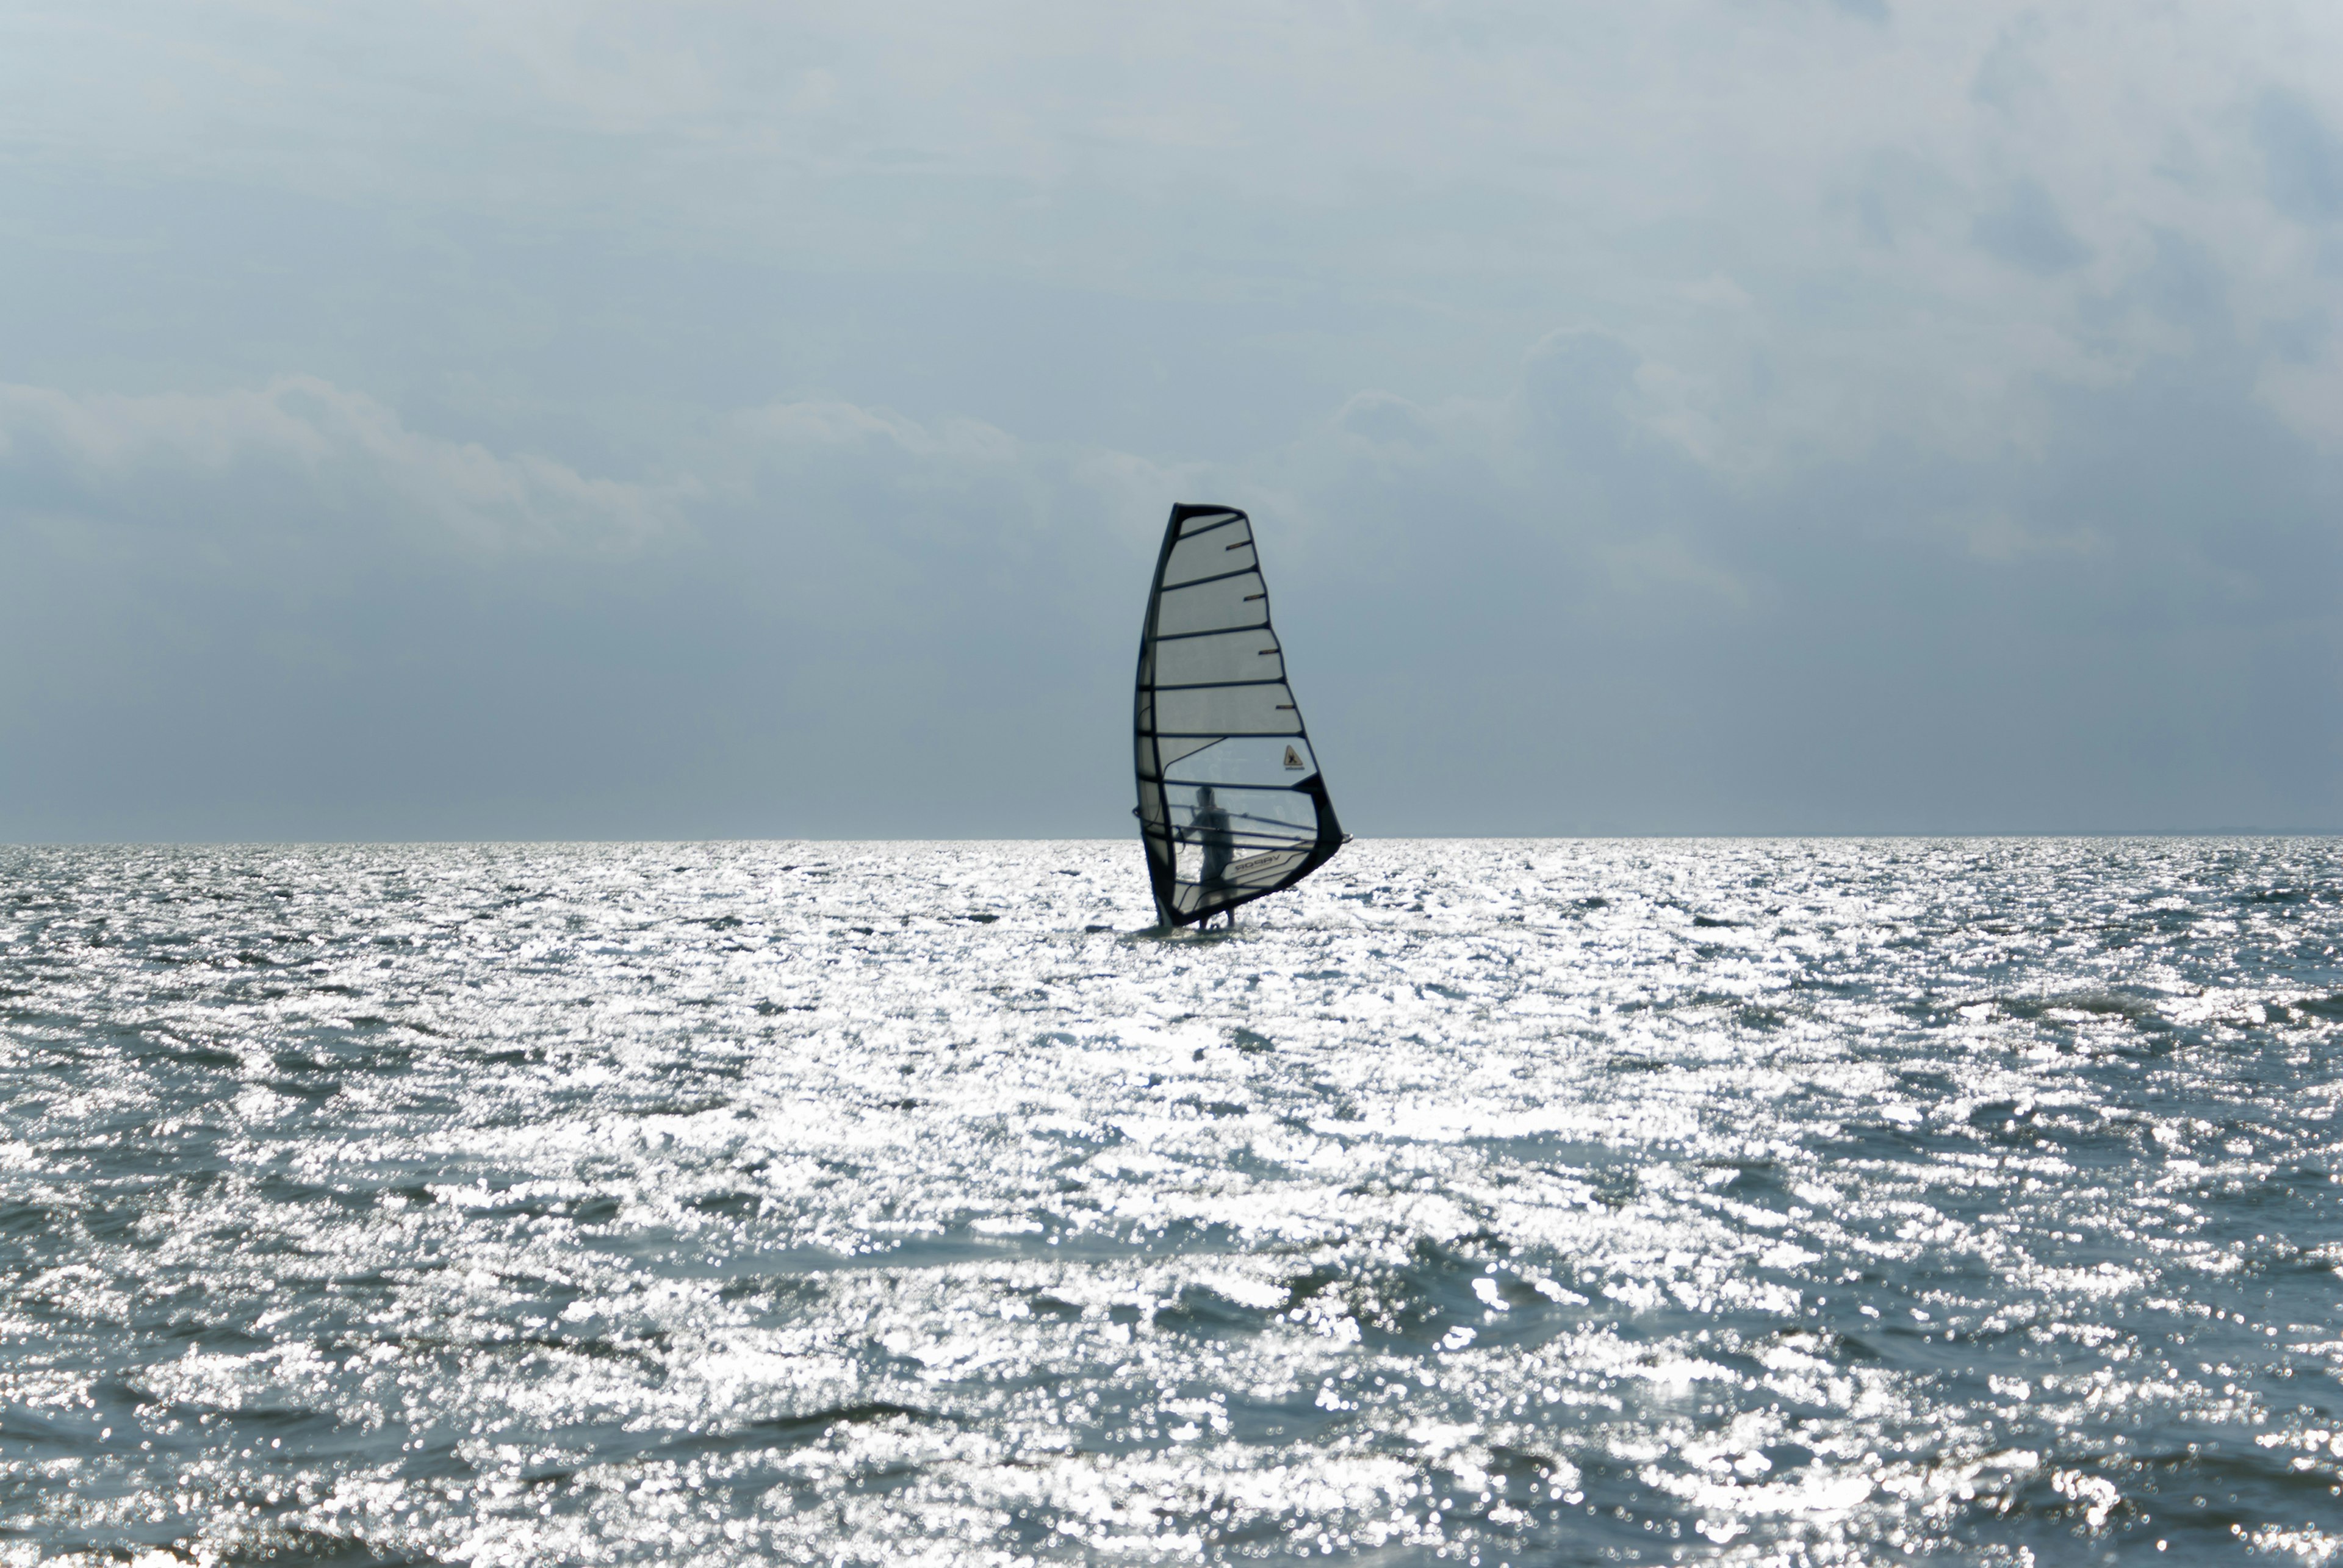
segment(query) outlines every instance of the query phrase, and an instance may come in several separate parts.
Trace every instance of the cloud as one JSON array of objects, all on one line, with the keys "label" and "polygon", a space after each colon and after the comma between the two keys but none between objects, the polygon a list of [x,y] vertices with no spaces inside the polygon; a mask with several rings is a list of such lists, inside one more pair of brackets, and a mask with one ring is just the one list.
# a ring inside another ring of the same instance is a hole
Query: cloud
[{"label": "cloud", "polygon": [[261,387],[206,394],[74,395],[54,388],[0,384],[0,515],[106,523],[151,531],[204,531],[214,544],[229,533],[363,529],[422,547],[499,554],[557,551],[626,556],[669,538],[679,525],[678,489],[587,475],[535,453],[496,455],[480,445],[417,433],[380,401],[308,376],[284,376]]},{"label": "cloud", "polygon": [[2343,623],[2322,588],[2343,572],[2343,537],[2330,524],[2343,463],[2270,415],[2220,349],[2173,356],[2113,388],[2077,381],[2041,389],[2045,425],[2033,452],[1976,457],[1910,447],[1754,474],[1717,468],[1669,431],[1640,349],[1619,338],[1574,332],[1534,345],[1505,396],[1413,412],[1404,439],[1362,444],[1352,409],[1277,458],[1272,492],[1305,519],[1267,534],[1272,567],[1306,584],[1291,656],[1330,773],[1349,763],[1357,813],[1366,822],[1434,798],[1455,829],[1523,830],[1543,820],[1585,831],[1647,831],[1669,822],[1726,830],[1993,829],[2325,822],[2336,816]]},{"label": "cloud", "polygon": [[2291,92],[2274,88],[2264,92],[2255,108],[2252,123],[2255,139],[2266,164],[2272,198],[2288,214],[2307,221],[2326,222],[2343,216],[2343,144],[2315,107]]},{"label": "cloud", "polygon": [[[2329,516],[2338,468],[2264,412],[2236,373],[2184,360],[2123,388],[2052,388],[2041,455],[2015,464],[1909,450],[1775,473],[1719,469],[1673,431],[1645,351],[1614,335],[1578,328],[1529,345],[1509,386],[1422,407],[1384,392],[1346,397],[1301,437],[1244,462],[1182,465],[834,398],[758,405],[710,419],[659,491],[568,476],[550,495],[628,498],[585,529],[547,530],[533,464],[480,480],[478,457],[410,433],[377,401],[297,379],[206,398],[110,399],[9,392],[0,713],[13,712],[15,821],[33,825],[152,799],[133,756],[183,756],[192,818],[365,832],[617,832],[646,810],[689,833],[1113,830],[1132,638],[1161,511],[1172,499],[1226,500],[1255,510],[1301,695],[1352,814],[1370,831],[2105,828],[2185,824],[2221,802],[2247,820],[2311,819],[2335,803],[2331,728],[2283,718],[2332,713],[2343,639],[2323,585],[2343,568]],[[500,500],[494,548],[476,539],[484,492]],[[72,473],[65,507],[22,479]],[[421,453],[415,474],[385,478],[384,454]]]},{"label": "cloud", "polygon": [[1363,392],[1351,399],[1335,417],[1335,426],[1373,449],[1418,447],[1434,438],[1433,427],[1423,413],[1403,398],[1380,392]]},{"label": "cloud", "polygon": [[[1142,402],[1111,440],[1187,417],[1212,370],[1176,339],[1213,314],[1212,349],[1280,378],[1245,428],[1281,438],[1358,387],[1479,386],[1523,343],[1574,320],[1633,338],[1694,395],[1711,450],[1744,466],[1823,447],[1838,456],[1919,429],[1976,447],[2026,440],[2042,377],[2123,376],[2161,347],[2158,324],[2105,309],[2170,234],[2197,243],[2239,304],[2245,339],[2323,307],[2330,274],[2320,246],[2286,230],[2327,208],[2335,94],[2297,69],[2343,44],[2322,8],[2174,5],[2148,28],[2119,0],[1897,9],[1714,4],[1451,11],[1399,4],[1342,15],[1213,4],[1131,20],[1051,0],[973,15],[931,5],[878,15],[838,6],[416,6],[361,18],[229,1],[203,30],[151,3],[100,26],[77,6],[25,13],[0,135],[79,191],[123,176],[325,205],[277,221],[312,228],[387,213],[400,257],[384,337],[458,321],[511,351],[480,373],[508,377],[558,319],[566,336],[606,322],[628,359],[690,342],[712,362],[669,382],[708,413],[762,396],[834,397],[1091,440],[1107,406]],[[977,355],[1010,284],[1121,307],[1105,328],[1033,304],[1036,364]],[[1112,347],[1121,374],[1175,370],[1152,401],[1061,373],[1058,397],[1031,388],[1041,366]],[[317,261],[342,274],[389,266],[379,246]],[[965,311],[940,342],[924,318],[946,297]],[[712,396],[761,362],[780,384]],[[931,402],[906,383],[950,379]],[[134,194],[152,239],[152,189]],[[1280,323],[1232,331],[1242,312]]]},{"label": "cloud", "polygon": [[2090,251],[2073,233],[2046,191],[2037,184],[2027,179],[2013,185],[1994,206],[1979,215],[1973,228],[1979,244],[1995,256],[2016,267],[2047,276],[2070,270],[2089,260]]}]

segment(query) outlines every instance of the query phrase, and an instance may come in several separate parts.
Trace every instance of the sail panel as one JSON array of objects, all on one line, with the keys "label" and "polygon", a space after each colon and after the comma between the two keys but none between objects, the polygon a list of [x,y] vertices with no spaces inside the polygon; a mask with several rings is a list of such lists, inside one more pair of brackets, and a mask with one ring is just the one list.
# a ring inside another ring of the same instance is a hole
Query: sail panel
[{"label": "sail panel", "polygon": [[1298,735],[1302,729],[1290,689],[1282,678],[1260,684],[1204,687],[1201,689],[1159,689],[1154,701],[1159,733],[1166,737],[1208,735]]},{"label": "sail panel", "polygon": [[1206,530],[1179,541],[1166,565],[1164,586],[1167,590],[1181,588],[1193,582],[1210,582],[1237,571],[1255,568],[1258,563],[1249,528],[1242,523]]},{"label": "sail panel", "polygon": [[[1157,741],[1164,759],[1164,772],[1175,782],[1232,787],[1262,787],[1286,790],[1319,769],[1305,733],[1282,736],[1231,736],[1202,740],[1165,737]],[[1289,749],[1294,754],[1290,766],[1286,755]]]},{"label": "sail panel", "polygon": [[1263,650],[1274,646],[1274,638],[1264,639],[1259,628],[1244,628],[1231,632],[1161,641],[1157,649],[1156,680],[1165,688],[1264,678],[1283,678],[1285,671],[1281,648],[1273,658]]},{"label": "sail panel", "polygon": [[1219,743],[1222,738],[1218,736],[1143,739],[1140,741],[1138,766],[1142,774],[1160,778],[1161,769]]},{"label": "sail panel", "polygon": [[1231,577],[1205,579],[1158,593],[1159,635],[1170,637],[1224,631],[1239,628],[1268,626],[1268,612],[1265,588],[1257,568]]},{"label": "sail panel", "polygon": [[1288,681],[1281,642],[1272,628],[1250,518],[1232,508],[1174,507],[1161,550],[1142,634],[1134,712],[1140,819],[1159,912],[1167,924],[1188,924],[1292,885],[1331,857],[1343,840]]}]

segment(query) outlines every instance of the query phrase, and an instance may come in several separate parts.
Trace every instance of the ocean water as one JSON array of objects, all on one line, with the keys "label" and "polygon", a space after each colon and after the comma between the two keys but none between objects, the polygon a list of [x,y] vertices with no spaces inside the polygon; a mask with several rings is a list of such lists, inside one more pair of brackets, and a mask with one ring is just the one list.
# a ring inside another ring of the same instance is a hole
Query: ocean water
[{"label": "ocean water", "polygon": [[0,1562],[992,1563],[2322,1563],[2343,1561],[2342,879],[2336,840],[1363,842],[1225,935],[1152,934],[1132,842],[0,849]]}]

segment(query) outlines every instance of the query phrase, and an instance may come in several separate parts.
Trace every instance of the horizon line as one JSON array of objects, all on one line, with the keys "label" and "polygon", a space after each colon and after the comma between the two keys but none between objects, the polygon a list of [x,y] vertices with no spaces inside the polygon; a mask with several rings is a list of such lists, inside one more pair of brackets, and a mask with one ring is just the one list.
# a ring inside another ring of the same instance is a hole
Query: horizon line
[{"label": "horizon line", "polygon": [[[811,835],[639,837],[632,838],[594,836],[342,839],[75,839],[0,840],[0,850],[83,849],[318,849],[601,845],[1079,843],[1116,844],[1137,841],[1136,836],[984,834],[941,837],[815,834]],[[1946,841],[2192,839],[2305,839],[2343,838],[2343,828],[2220,827],[2203,829],[1942,831],[1907,830],[1583,832],[1543,833],[1403,833],[1353,836],[1352,842],[1503,842]]]}]

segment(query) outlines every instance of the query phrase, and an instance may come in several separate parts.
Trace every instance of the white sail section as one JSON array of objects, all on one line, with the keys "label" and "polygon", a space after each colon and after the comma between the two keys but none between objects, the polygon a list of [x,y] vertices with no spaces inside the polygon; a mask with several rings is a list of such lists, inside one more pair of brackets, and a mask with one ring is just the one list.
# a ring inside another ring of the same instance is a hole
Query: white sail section
[{"label": "white sail section", "polygon": [[1285,671],[1282,645],[1273,631],[1250,520],[1244,512],[1220,507],[1176,506],[1167,528],[1148,606],[1139,659],[1135,716],[1138,812],[1159,912],[1168,925],[1188,924],[1292,885],[1329,859],[1343,840]]}]

